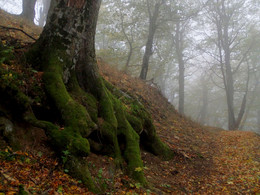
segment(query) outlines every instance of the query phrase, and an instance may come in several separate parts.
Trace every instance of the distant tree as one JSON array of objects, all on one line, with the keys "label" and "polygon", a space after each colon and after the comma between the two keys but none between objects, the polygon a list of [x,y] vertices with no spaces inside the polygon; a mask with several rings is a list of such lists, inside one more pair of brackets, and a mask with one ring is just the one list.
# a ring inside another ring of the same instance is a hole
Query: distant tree
[{"label": "distant tree", "polygon": [[257,115],[257,120],[258,130],[259,135],[260,133],[260,110],[258,110]]},{"label": "distant tree", "polygon": [[148,71],[149,63],[150,56],[152,55],[153,51],[152,52],[154,41],[154,37],[157,27],[158,29],[158,25],[157,21],[159,17],[160,12],[160,8],[165,2],[165,0],[157,0],[153,8],[152,4],[151,6],[151,1],[147,0],[146,0],[147,8],[149,16],[149,25],[148,36],[145,48],[145,52],[143,57],[142,66],[141,72],[139,78],[146,80],[147,75]]},{"label": "distant tree", "polygon": [[209,96],[208,98],[209,94],[209,90],[208,86],[209,78],[204,78],[208,76],[204,75],[206,74],[202,75],[201,80],[202,93],[201,92],[202,99],[201,97],[202,101],[202,104],[201,109],[198,116],[198,119],[197,119],[200,124],[205,125],[207,123],[208,113],[208,108]]},{"label": "distant tree", "polygon": [[258,130],[257,125],[254,125],[256,122],[255,118],[258,118],[257,113],[260,106],[259,96],[260,94],[260,87],[259,89],[260,83],[260,58],[259,54],[260,50],[260,36],[258,35],[253,35],[254,33],[250,35],[254,37],[255,46],[250,53],[247,59],[247,63],[251,64],[250,73],[251,82],[249,84],[248,99],[246,109],[243,117],[240,124],[239,129],[249,129],[253,130],[257,132]]},{"label": "distant tree", "polygon": [[140,62],[144,53],[140,50],[145,44],[143,37],[147,36],[145,30],[146,26],[146,20],[147,16],[144,10],[144,2],[140,1],[136,1],[128,0],[124,1],[118,0],[104,0],[102,3],[98,22],[96,39],[97,51],[98,55],[102,56],[102,58],[119,69],[136,76],[140,74],[139,70],[140,68]]},{"label": "distant tree", "polygon": [[246,79],[246,84],[245,94],[242,99],[243,99],[236,118],[235,113],[234,98],[235,88],[235,82],[234,78],[236,74],[241,67],[246,64],[245,61],[249,52],[250,53],[253,42],[246,44],[246,40],[247,34],[250,29],[250,23],[247,18],[249,13],[248,11],[250,6],[248,1],[243,0],[233,1],[218,0],[214,1],[210,1],[207,7],[208,18],[214,26],[212,29],[216,36],[214,39],[214,35],[208,35],[209,39],[215,44],[216,48],[216,53],[211,53],[215,60],[217,60],[218,66],[220,70],[223,82],[226,95],[226,99],[228,111],[228,129],[233,130],[238,128],[244,113],[246,103],[247,93],[249,78]]},{"label": "distant tree", "polygon": [[35,6],[36,0],[23,0],[22,5],[23,10],[22,11],[21,16],[27,19],[28,21],[33,22],[34,22],[35,14]]},{"label": "distant tree", "polygon": [[180,114],[184,115],[185,97],[185,71],[188,67],[188,61],[194,57],[194,51],[192,51],[193,38],[189,37],[192,31],[191,24],[194,20],[202,8],[202,5],[189,0],[182,0],[178,1],[175,1],[175,5],[171,5],[175,11],[171,12],[172,25],[175,27],[172,31],[173,37],[173,41],[175,56],[177,62],[178,68],[178,93],[179,95],[178,110]]},{"label": "distant tree", "polygon": [[130,2],[124,2],[127,4],[125,5],[122,4],[125,3],[120,0],[118,0],[114,2],[116,2],[116,6],[117,6],[119,10],[118,11],[120,24],[121,30],[123,34],[124,39],[125,39],[129,49],[128,52],[126,61],[125,66],[123,69],[126,73],[128,69],[129,68],[131,59],[134,53],[134,50],[140,47],[140,46],[135,44],[137,37],[137,33],[138,23],[140,23],[140,17],[141,13],[134,13],[137,11],[133,11],[130,9],[136,9],[135,4]]},{"label": "distant tree", "polygon": [[47,16],[50,4],[50,1],[52,0],[42,0],[42,7],[40,9],[40,14],[39,19],[38,23],[39,21],[39,26],[43,27],[46,21]]}]

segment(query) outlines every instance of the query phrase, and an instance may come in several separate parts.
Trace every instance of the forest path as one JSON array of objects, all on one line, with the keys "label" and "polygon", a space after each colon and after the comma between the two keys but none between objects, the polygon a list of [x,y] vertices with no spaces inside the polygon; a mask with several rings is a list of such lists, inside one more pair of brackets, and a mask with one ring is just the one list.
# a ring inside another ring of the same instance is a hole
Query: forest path
[{"label": "forest path", "polygon": [[234,131],[219,131],[214,139],[214,143],[211,148],[214,153],[212,157],[213,164],[210,176],[210,183],[215,185],[208,184],[210,189],[213,188],[215,192],[219,192],[245,194],[249,194],[260,193],[260,137],[255,134],[250,132]]},{"label": "forest path", "polygon": [[182,157],[178,157],[178,154],[173,161],[165,162],[161,162],[161,163],[151,159],[152,157],[145,159],[146,165],[149,168],[146,174],[150,182],[163,194],[260,194],[260,136],[250,132],[234,131],[218,131],[214,132],[210,131],[203,136],[193,138],[196,143],[197,149],[196,155],[191,158],[186,153],[182,153]]},{"label": "forest path", "polygon": [[213,131],[212,130],[204,132],[202,136],[198,131],[193,133],[193,140],[190,140],[190,145],[193,151],[180,151],[172,161],[161,162],[148,154],[144,155],[144,164],[149,168],[145,172],[150,183],[152,183],[156,189],[161,190],[156,194],[260,194],[260,137],[254,133],[241,131]]}]

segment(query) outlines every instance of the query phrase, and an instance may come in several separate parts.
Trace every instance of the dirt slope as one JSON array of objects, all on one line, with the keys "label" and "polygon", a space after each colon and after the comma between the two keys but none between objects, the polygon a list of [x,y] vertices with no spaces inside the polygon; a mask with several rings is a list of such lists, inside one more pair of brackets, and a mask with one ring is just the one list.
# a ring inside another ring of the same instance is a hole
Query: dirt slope
[{"label": "dirt slope", "polygon": [[138,79],[130,77],[123,73],[119,72],[100,60],[100,69],[104,77],[123,91],[133,94],[142,102],[146,105],[153,117],[159,136],[176,152],[176,156],[174,160],[167,162],[162,162],[149,154],[143,153],[144,160],[149,168],[146,173],[150,182],[152,183],[163,192],[177,194],[181,193],[196,194],[221,194],[226,193],[249,194],[260,193],[260,137],[252,132],[230,131],[226,131],[211,127],[203,127],[196,123],[178,114],[172,105],[171,106],[156,88],[150,86]]},{"label": "dirt slope", "polygon": [[[156,88],[150,86],[138,79],[132,78],[127,75],[112,68],[107,64],[99,59],[99,66],[101,74],[109,81],[121,90],[131,94],[139,99],[151,113],[159,135],[176,153],[174,158],[170,161],[162,161],[158,158],[144,151],[142,153],[147,179],[151,185],[150,190],[141,188],[138,183],[132,181],[120,171],[115,171],[113,165],[113,159],[92,154],[87,158],[93,176],[100,187],[106,190],[106,194],[134,194],[132,193],[142,194],[259,194],[260,184],[260,138],[255,134],[250,132],[230,131],[224,131],[220,129],[203,127],[196,123],[178,114],[175,110],[160,93]],[[0,193],[13,194],[17,192],[20,184],[24,185],[25,189],[31,193],[36,194],[44,192],[48,194],[90,194],[79,182],[74,180],[65,174],[63,169],[58,161],[49,150],[45,143],[47,137],[33,135],[34,139],[31,143],[27,143],[28,147],[25,151],[14,152],[9,148],[2,146],[0,152]],[[25,23],[21,26],[19,17],[9,15],[0,10],[0,25],[22,28],[28,33],[37,37],[42,30]],[[4,29],[0,29],[0,35],[2,40],[7,41],[16,40],[21,45],[27,45],[31,40],[27,37],[16,31],[7,31]],[[18,53],[23,51],[24,48],[17,47]],[[25,130],[29,127],[19,127]]]}]

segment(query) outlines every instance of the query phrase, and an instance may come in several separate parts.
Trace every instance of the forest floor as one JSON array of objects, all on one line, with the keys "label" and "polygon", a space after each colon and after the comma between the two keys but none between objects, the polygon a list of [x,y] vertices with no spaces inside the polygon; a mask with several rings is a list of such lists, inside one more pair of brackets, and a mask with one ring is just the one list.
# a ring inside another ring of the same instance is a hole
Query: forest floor
[{"label": "forest floor", "polygon": [[[140,100],[150,112],[160,138],[171,147],[175,154],[174,158],[169,161],[164,161],[146,151],[142,151],[142,157],[145,167],[144,172],[150,185],[149,189],[142,188],[139,183],[134,182],[120,171],[114,171],[113,158],[92,154],[86,159],[89,163],[89,167],[95,181],[104,190],[104,194],[260,194],[260,137],[254,133],[243,131],[227,131],[216,128],[202,126],[185,117],[179,115],[172,105],[162,96],[159,90],[136,78],[131,77],[111,67],[100,59],[99,64],[100,73],[109,81],[121,90],[131,94]],[[91,194],[81,183],[68,176],[59,161],[46,143],[47,139],[42,129],[35,129],[30,136],[23,133],[31,127],[20,124],[16,124],[21,132],[21,142],[24,150],[16,151],[10,147],[0,138],[0,194],[16,194],[21,186],[31,194]],[[0,28],[0,37],[2,42],[10,44],[17,44],[14,49],[19,57],[33,41],[25,35],[19,31]],[[26,23],[18,17],[9,15],[0,10],[0,25],[22,29],[36,38],[40,35],[41,29]],[[19,72],[23,71],[18,62],[14,60],[12,64],[4,65],[8,69]],[[29,85],[33,82],[40,82],[41,72],[32,71],[32,81],[24,80]],[[30,141],[23,139],[28,136],[32,138]]]}]

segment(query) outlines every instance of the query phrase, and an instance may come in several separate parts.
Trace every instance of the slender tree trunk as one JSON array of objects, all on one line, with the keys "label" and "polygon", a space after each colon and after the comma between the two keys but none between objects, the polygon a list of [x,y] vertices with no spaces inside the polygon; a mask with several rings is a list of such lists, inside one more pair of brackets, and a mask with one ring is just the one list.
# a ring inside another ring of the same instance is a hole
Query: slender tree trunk
[{"label": "slender tree trunk", "polygon": [[23,0],[23,10],[21,14],[21,16],[32,22],[34,22],[35,12],[35,6],[36,0]]},{"label": "slender tree trunk", "polygon": [[47,17],[48,12],[50,5],[50,0],[44,0],[43,2],[43,6],[40,11],[39,24],[39,26],[43,27]]},{"label": "slender tree trunk", "polygon": [[199,123],[203,125],[207,124],[206,123],[206,121],[208,110],[208,87],[206,83],[207,81],[204,79],[203,79],[201,84],[202,84],[203,91],[202,92],[202,106],[199,117]]},{"label": "slender tree trunk", "polygon": [[[219,28],[219,37],[222,47],[224,51],[224,55],[225,73],[223,72],[222,71],[225,84],[225,89],[227,102],[228,112],[228,129],[233,131],[236,127],[236,123],[234,111],[234,85],[233,76],[230,59],[231,52],[230,51],[230,44],[228,28],[229,24],[229,20],[226,14],[225,6],[223,0],[221,2],[221,10],[219,10],[220,18],[219,23],[220,21]],[[222,24],[222,28],[221,30],[221,26]]]},{"label": "slender tree trunk", "polygon": [[244,126],[247,119],[248,114],[252,107],[254,102],[255,102],[255,100],[257,96],[257,95],[256,91],[259,84],[258,83],[257,81],[253,90],[252,89],[253,93],[251,99],[249,102],[249,103],[245,111],[245,113],[242,118],[240,124],[239,129],[242,130],[244,129]]},{"label": "slender tree trunk", "polygon": [[147,75],[149,66],[149,61],[150,57],[152,54],[153,41],[155,33],[157,28],[157,24],[156,24],[159,14],[160,6],[163,4],[159,2],[158,1],[155,5],[154,11],[152,14],[150,9],[150,5],[147,0],[148,11],[149,13],[149,27],[148,38],[146,43],[145,52],[143,58],[142,67],[141,72],[139,78],[145,80],[146,80]]},{"label": "slender tree trunk", "polygon": [[126,63],[124,70],[126,73],[127,71],[129,66],[133,51],[133,48],[131,43],[129,43],[129,51]]},{"label": "slender tree trunk", "polygon": [[226,77],[226,86],[225,91],[226,89],[226,94],[228,109],[228,117],[229,125],[228,125],[230,130],[234,130],[236,125],[235,126],[236,120],[235,122],[234,107],[234,86],[233,75],[230,62],[230,50],[229,46],[228,29],[227,24],[224,24],[224,41],[223,45],[225,56]]},{"label": "slender tree trunk", "polygon": [[258,130],[259,135],[260,133],[260,110],[258,110],[257,115],[257,120]]},{"label": "slender tree trunk", "polygon": [[131,28],[131,37],[128,36],[125,29],[124,22],[124,17],[121,11],[120,10],[120,15],[121,23],[122,31],[126,39],[129,46],[129,51],[125,67],[124,66],[124,70],[126,73],[129,66],[130,61],[132,56],[133,50],[133,42],[132,27]]},{"label": "slender tree trunk", "polygon": [[184,115],[184,99],[185,93],[184,89],[185,85],[185,65],[183,57],[183,35],[181,31],[180,25],[180,21],[178,21],[176,25],[176,26],[175,45],[176,49],[178,63],[179,69],[179,80],[178,78],[179,84],[179,101],[178,110],[180,114]]}]

